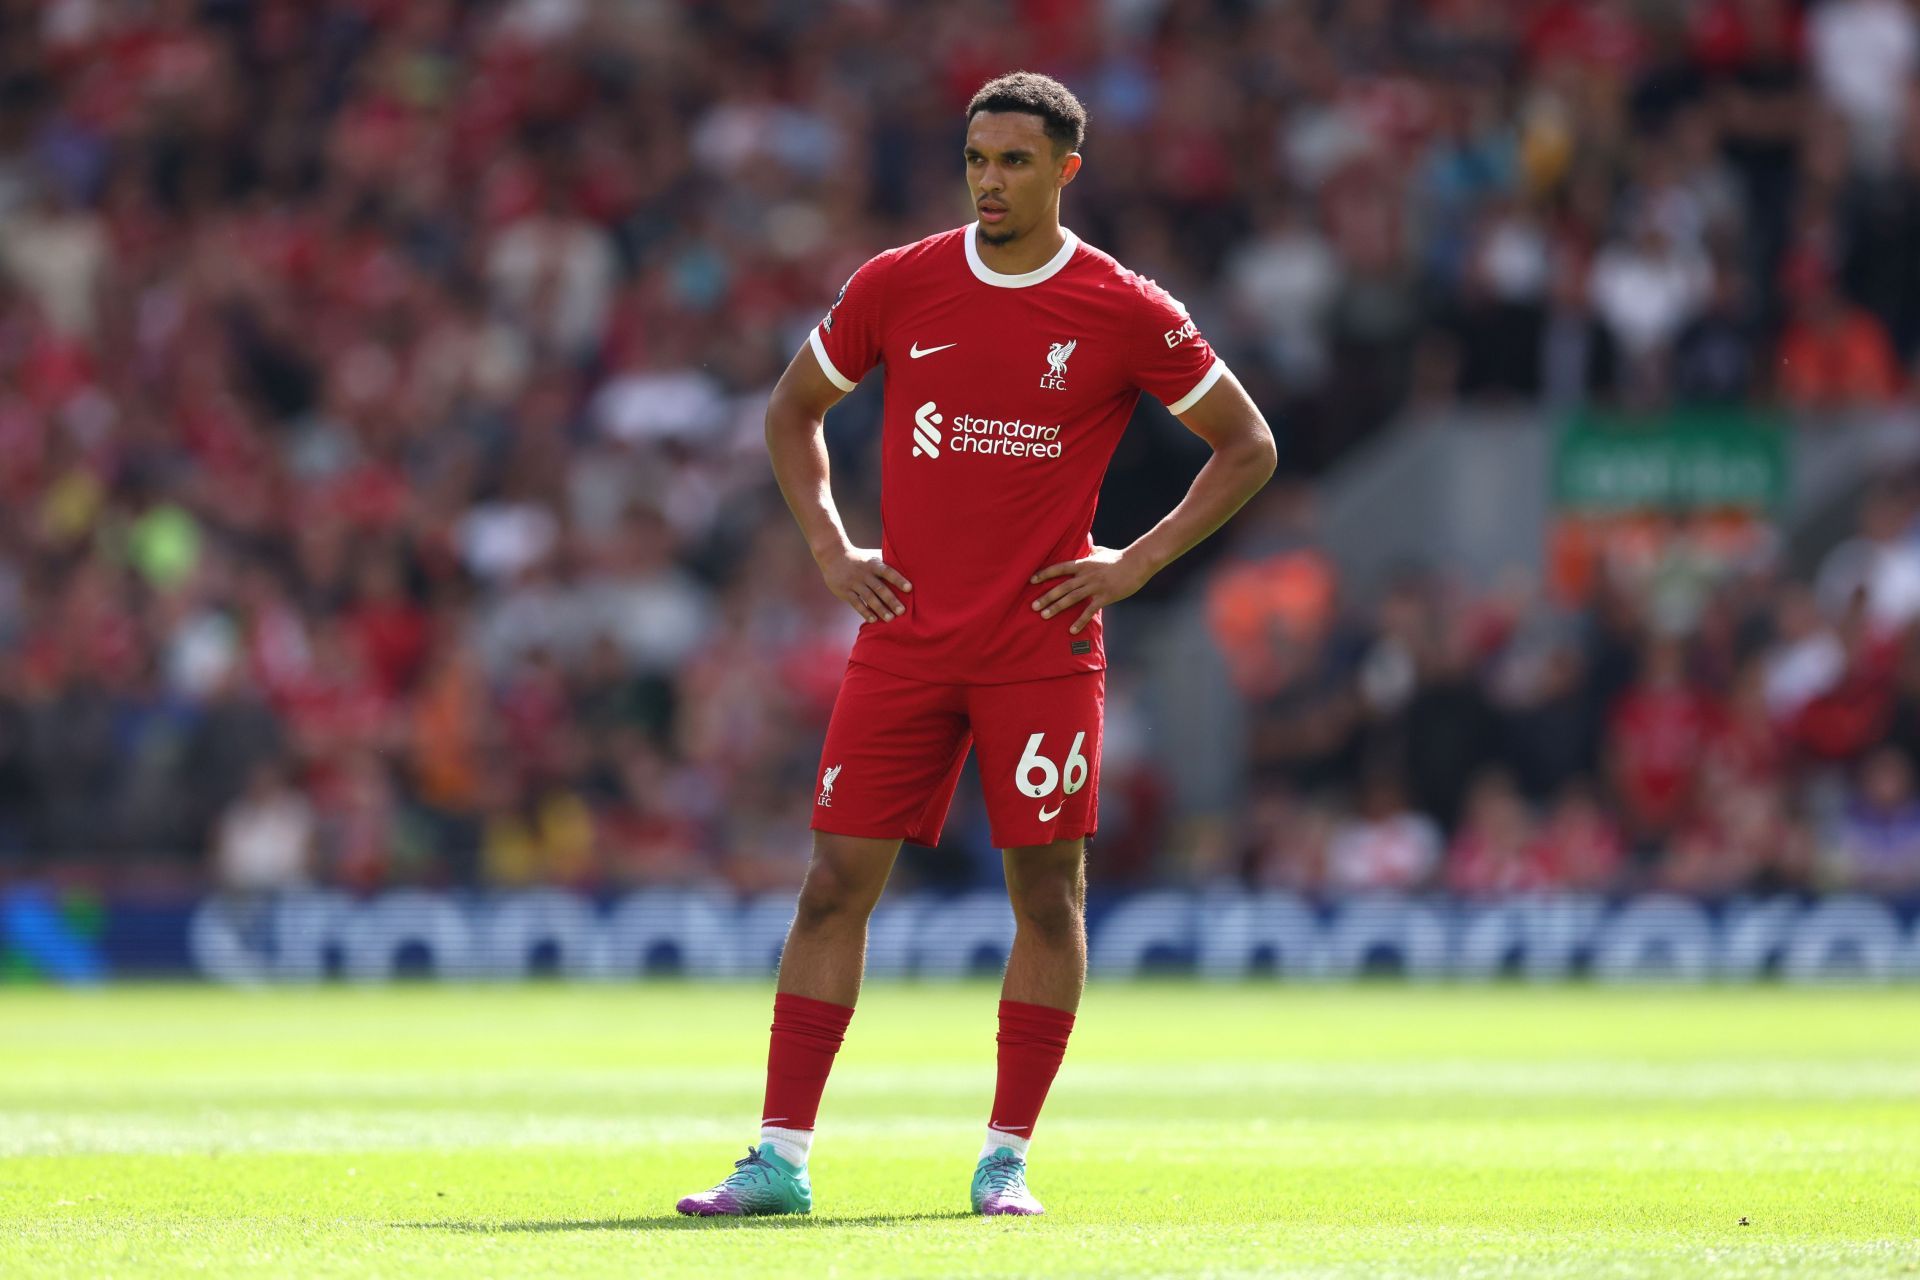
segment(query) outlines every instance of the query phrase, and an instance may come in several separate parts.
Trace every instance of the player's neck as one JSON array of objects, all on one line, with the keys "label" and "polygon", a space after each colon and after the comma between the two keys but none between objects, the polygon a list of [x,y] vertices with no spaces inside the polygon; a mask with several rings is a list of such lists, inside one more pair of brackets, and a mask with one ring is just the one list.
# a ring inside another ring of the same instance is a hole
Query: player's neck
[{"label": "player's neck", "polygon": [[1020,275],[1042,268],[1057,255],[1066,241],[1065,233],[1056,218],[1007,244],[993,245],[978,234],[978,223],[968,233],[973,236],[980,263],[999,274]]}]

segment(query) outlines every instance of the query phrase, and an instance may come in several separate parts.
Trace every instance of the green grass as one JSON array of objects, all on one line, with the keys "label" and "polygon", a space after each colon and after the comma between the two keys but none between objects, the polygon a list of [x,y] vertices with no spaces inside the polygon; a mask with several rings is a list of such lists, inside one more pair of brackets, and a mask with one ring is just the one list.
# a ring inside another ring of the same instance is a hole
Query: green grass
[{"label": "green grass", "polygon": [[1031,1181],[1051,1212],[1042,1220],[976,1220],[962,1213],[992,1084],[994,991],[987,987],[876,987],[867,993],[828,1093],[813,1165],[817,1212],[809,1220],[690,1221],[671,1213],[676,1196],[718,1180],[755,1130],[770,992],[760,986],[256,991],[162,989],[0,993],[0,1276],[1047,1276],[1874,1276],[1920,1273],[1920,992],[1095,986],[1035,1144]]}]

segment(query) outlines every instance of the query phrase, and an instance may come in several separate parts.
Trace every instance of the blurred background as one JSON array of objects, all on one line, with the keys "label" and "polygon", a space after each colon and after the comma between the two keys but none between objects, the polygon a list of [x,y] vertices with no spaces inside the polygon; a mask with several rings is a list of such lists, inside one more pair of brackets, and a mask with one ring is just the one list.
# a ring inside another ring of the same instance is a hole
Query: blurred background
[{"label": "blurred background", "polygon": [[[1063,78],[1091,111],[1085,169],[1062,203],[1067,225],[1181,297],[1275,425],[1283,471],[1234,523],[1109,616],[1109,718],[1095,891],[1234,885],[1318,901],[1355,893],[1681,895],[1698,901],[1855,891],[1893,901],[1920,891],[1920,415],[1920,9],[1905,0],[977,0],[933,6],[874,0],[0,0],[0,882],[12,890],[11,968],[46,967],[27,937],[214,893],[561,888],[592,899],[676,885],[785,895],[803,874],[818,747],[857,619],[825,591],[772,482],[760,435],[767,391],[850,271],[875,251],[966,222],[961,108],[982,80],[1023,66]],[[1110,473],[1095,536],[1124,545],[1177,502],[1206,451],[1156,404],[1143,403]],[[857,542],[877,546],[878,377],[829,418],[837,495]],[[903,857],[901,887],[951,894],[999,882],[971,775],[940,848]]]}]

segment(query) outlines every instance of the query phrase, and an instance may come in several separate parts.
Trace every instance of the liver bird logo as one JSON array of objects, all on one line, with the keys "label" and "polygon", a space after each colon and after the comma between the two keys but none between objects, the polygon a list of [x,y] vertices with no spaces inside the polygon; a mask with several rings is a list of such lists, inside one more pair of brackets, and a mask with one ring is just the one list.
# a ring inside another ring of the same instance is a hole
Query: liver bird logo
[{"label": "liver bird logo", "polygon": [[1052,343],[1047,357],[1052,375],[1057,378],[1064,378],[1067,362],[1077,346],[1077,339],[1063,343]]},{"label": "liver bird logo", "polygon": [[833,787],[844,766],[835,764],[824,771],[818,804],[830,807]]}]

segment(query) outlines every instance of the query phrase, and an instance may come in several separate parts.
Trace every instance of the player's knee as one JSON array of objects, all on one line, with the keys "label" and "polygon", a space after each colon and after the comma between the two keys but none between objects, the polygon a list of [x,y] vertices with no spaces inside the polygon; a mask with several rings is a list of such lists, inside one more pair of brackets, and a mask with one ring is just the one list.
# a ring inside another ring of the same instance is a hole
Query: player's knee
[{"label": "player's knee", "polygon": [[803,930],[813,930],[865,919],[877,898],[877,890],[864,879],[832,859],[816,859],[809,870],[798,899],[795,926]]},{"label": "player's knee", "polygon": [[1084,896],[1079,884],[1074,880],[1063,877],[1027,887],[1019,894],[1014,904],[1016,917],[1019,927],[1050,943],[1067,943],[1084,929]]}]

